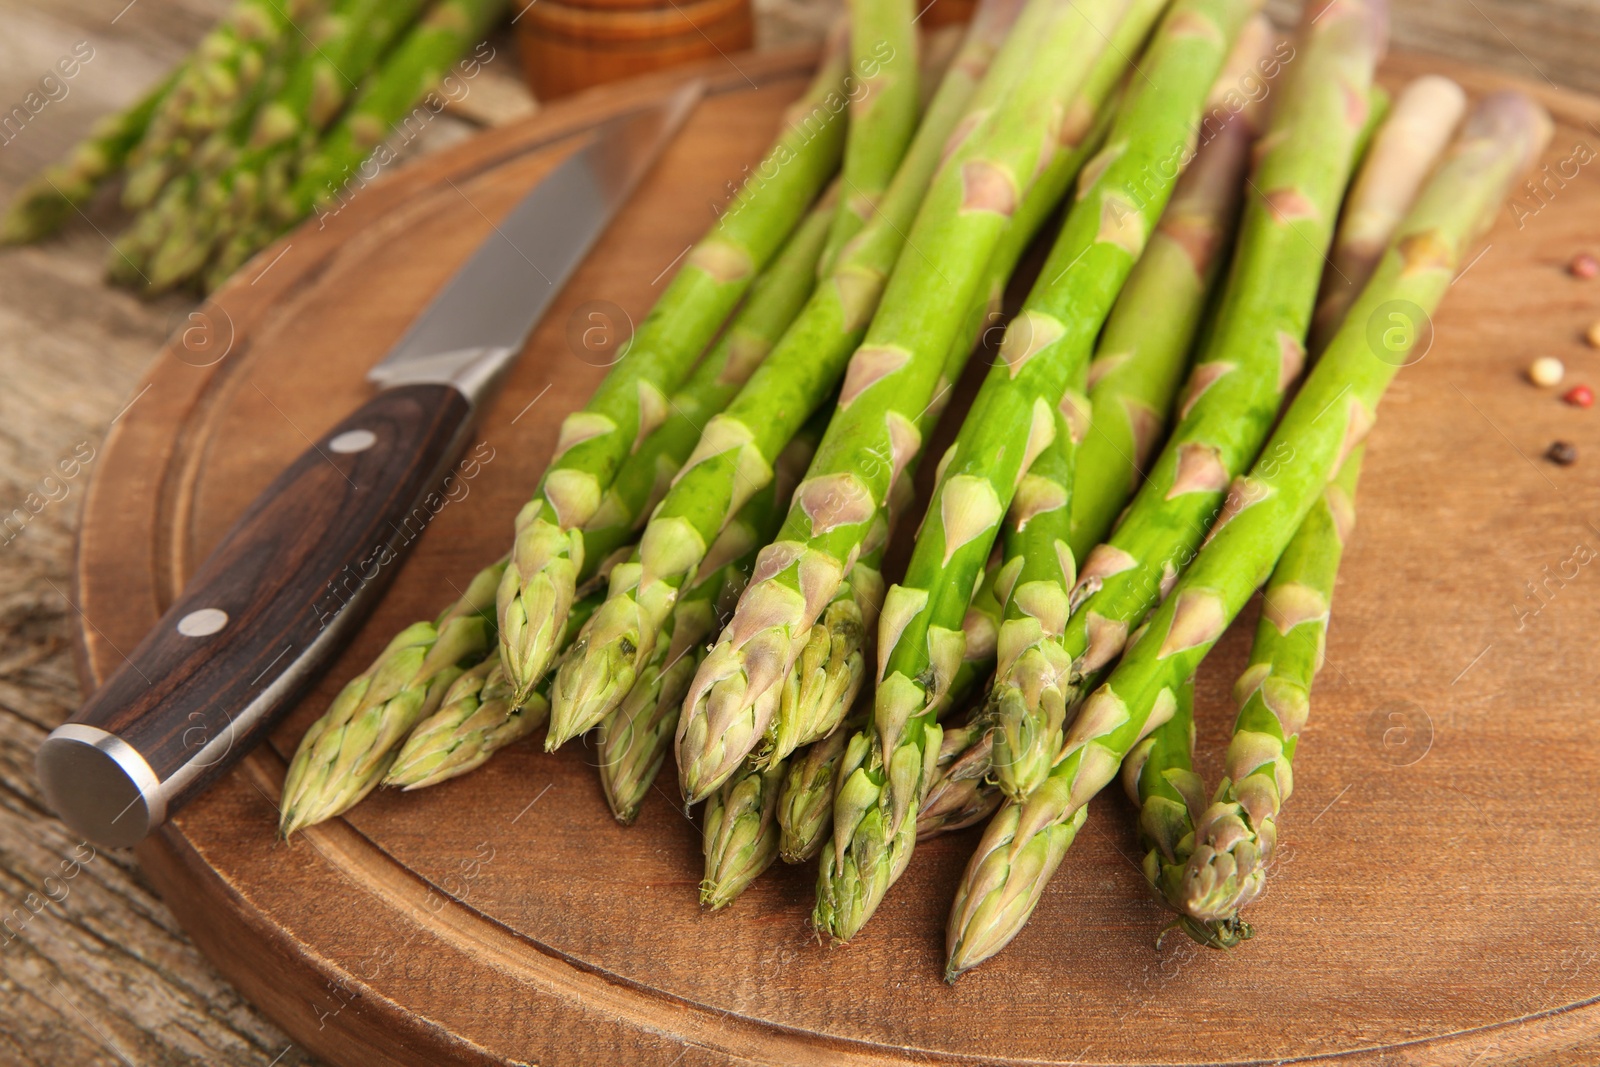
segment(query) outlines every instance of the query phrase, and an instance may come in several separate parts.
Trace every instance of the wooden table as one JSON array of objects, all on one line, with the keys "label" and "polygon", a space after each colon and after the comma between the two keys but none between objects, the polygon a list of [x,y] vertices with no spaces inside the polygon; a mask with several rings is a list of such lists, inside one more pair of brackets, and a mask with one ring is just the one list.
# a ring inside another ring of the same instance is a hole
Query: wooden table
[{"label": "wooden table", "polygon": [[[47,246],[0,252],[0,493],[0,514],[8,514],[33,492],[51,501],[15,536],[0,528],[0,917],[14,916],[0,941],[0,1064],[235,1064],[265,1067],[312,1062],[214,972],[188,941],[127,857],[85,847],[46,811],[32,778],[32,755],[38,743],[78,702],[77,680],[67,644],[74,613],[67,575],[85,474],[64,482],[44,480],[61,458],[92,456],[107,427],[133,402],[132,388],[164,337],[185,320],[191,304],[180,296],[149,303],[101,284],[100,270],[116,215],[102,206]],[[130,100],[178,59],[227,5],[221,0],[54,0],[49,4],[0,1],[0,105],[20,100],[53,62],[87,39],[95,53],[64,99],[51,103],[18,137],[0,147],[0,196],[6,197],[40,165],[59,154],[101,113]],[[1567,86],[1600,91],[1600,72],[1589,61],[1600,41],[1600,6],[1579,0],[1403,0],[1393,18],[1396,44],[1441,52]],[[435,150],[470,133],[473,125],[512,117],[532,106],[512,80],[510,65],[469,113],[436,124],[422,150]],[[758,0],[762,43],[769,46],[811,36],[827,21],[831,0]],[[70,883],[45,879],[77,861]],[[1298,5],[1289,0],[1268,5],[1281,19]]]}]

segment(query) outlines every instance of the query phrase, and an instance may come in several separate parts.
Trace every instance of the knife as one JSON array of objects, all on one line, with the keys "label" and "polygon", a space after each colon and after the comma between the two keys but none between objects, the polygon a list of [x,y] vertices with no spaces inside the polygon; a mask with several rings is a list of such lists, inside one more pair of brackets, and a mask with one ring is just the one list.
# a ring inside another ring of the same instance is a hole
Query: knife
[{"label": "knife", "polygon": [[[73,830],[100,846],[134,845],[258,743],[355,635],[387,587],[413,539],[405,522],[441,484],[464,447],[473,418],[558,292],[704,92],[697,80],[659,101],[604,122],[510,211],[367,377],[379,389],[371,399],[320,437],[252,502],[205,560],[155,627],[69,721],[49,734],[36,756],[36,770],[46,801]],[[330,588],[349,589],[352,570],[359,580],[336,613],[324,610]]]}]

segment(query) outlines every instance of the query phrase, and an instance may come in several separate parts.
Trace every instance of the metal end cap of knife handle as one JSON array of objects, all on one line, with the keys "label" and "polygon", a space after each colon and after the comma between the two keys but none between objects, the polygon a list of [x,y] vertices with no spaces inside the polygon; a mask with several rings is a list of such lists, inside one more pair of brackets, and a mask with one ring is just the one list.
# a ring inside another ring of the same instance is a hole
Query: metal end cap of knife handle
[{"label": "metal end cap of knife handle", "polygon": [[157,777],[144,758],[121,738],[93,726],[69,722],[53,731],[42,744],[35,759],[36,773],[47,803],[70,828],[102,847],[128,847],[140,841],[165,818],[165,804]]}]

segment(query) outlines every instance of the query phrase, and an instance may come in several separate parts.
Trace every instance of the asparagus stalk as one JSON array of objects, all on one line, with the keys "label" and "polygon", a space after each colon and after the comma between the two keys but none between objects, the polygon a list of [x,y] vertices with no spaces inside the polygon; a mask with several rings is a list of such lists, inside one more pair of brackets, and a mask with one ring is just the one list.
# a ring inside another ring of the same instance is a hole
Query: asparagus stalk
[{"label": "asparagus stalk", "polygon": [[703,840],[706,873],[700,887],[701,906],[714,911],[727,906],[778,857],[780,832],[777,815],[779,796],[787,768],[786,759],[762,767],[749,760],[710,796],[704,813]]},{"label": "asparagus stalk", "polygon": [[382,780],[382,785],[412,790],[434,785],[479,767],[496,750],[535,731],[547,718],[548,704],[541,694],[521,708],[510,704],[510,689],[495,657],[487,656],[452,682],[437,711],[415,727]]},{"label": "asparagus stalk", "polygon": [[[1257,132],[1254,111],[1241,111],[1219,127],[1203,127],[1201,147],[1180,180],[1154,234],[1127,281],[1107,322],[1087,375],[1090,427],[1078,450],[1071,502],[1071,525],[1068,542],[1074,559],[1081,559],[1106,536],[1132,493],[1150,456],[1160,439],[1234,231],[1250,149]],[[1248,37],[1261,32],[1256,22],[1242,36],[1238,51],[1244,51]]]},{"label": "asparagus stalk", "polygon": [[593,518],[620,464],[635,443],[667,415],[666,395],[685,377],[694,359],[800,218],[838,162],[844,121],[824,104],[842,82],[842,64],[836,56],[825,64],[771,151],[709,234],[697,244],[633,339],[628,356],[611,370],[584,409],[566,417],[553,458],[533,498],[516,518],[514,551],[498,599],[502,659],[520,697],[547,671],[585,563],[580,529]]},{"label": "asparagus stalk", "polygon": [[[1166,592],[1203,537],[1230,481],[1256,457],[1288,386],[1297,378],[1304,358],[1303,340],[1338,206],[1365,117],[1362,106],[1381,44],[1378,0],[1355,0],[1309,6],[1303,16],[1298,55],[1281,90],[1241,225],[1235,257],[1212,330],[1178,405],[1178,424],[1113,534],[1086,557],[1069,600],[1070,617],[1047,657],[1059,667],[1051,697],[1070,710],[1093,687],[1143,617]],[[1059,748],[1057,740],[1047,739],[1041,748]],[[1002,649],[1000,672],[1009,669]]]},{"label": "asparagus stalk", "polygon": [[[856,787],[859,798],[877,794],[852,850],[873,859],[869,868],[845,859],[837,872],[823,871],[816,917],[836,938],[847,939],[865,922],[914,847],[914,819],[932,779],[910,773],[913,767],[933,768],[941,743],[933,720],[962,661],[962,619],[1014,492],[1025,518],[1067,503],[1039,495],[1035,458],[1055,440],[1082,435],[1063,413],[1074,378],[1081,378],[1096,335],[1168,196],[1206,94],[1250,9],[1244,0],[1181,3],[1171,12],[1148,52],[1149,81],[1136,83],[1096,160],[1087,164],[1077,198],[1034,290],[1007,332],[1000,352],[951,451],[947,453],[903,583],[889,591],[881,621],[874,753],[858,772],[867,780]],[[1056,569],[1062,567],[1061,552],[1046,546]],[[1070,482],[1070,456],[1057,476]],[[1070,410],[1084,410],[1080,396]]]},{"label": "asparagus stalk", "polygon": [[[683,698],[694,670],[705,653],[705,643],[729,611],[748,578],[757,551],[773,536],[782,517],[782,503],[805,469],[824,427],[820,416],[808,423],[777,459],[778,476],[743,506],[738,516],[720,534],[694,584],[678,602],[656,642],[656,649],[621,704],[600,722],[600,775],[612,812],[623,824],[631,823],[665,759],[675,733]],[[575,647],[569,656],[581,654]]]},{"label": "asparagus stalk", "polygon": [[[411,790],[438,784],[477,768],[498,750],[536,731],[548,718],[548,696],[538,689],[526,704],[518,705],[512,701],[510,687],[491,648],[485,650],[479,662],[452,682],[437,710],[415,726],[401,746],[381,784]],[[595,607],[599,596],[590,593],[575,604],[568,636]]]},{"label": "asparagus stalk", "polygon": [[0,225],[0,244],[23,244],[35,242],[58,230],[75,209],[88,202],[100,185],[123,168],[131,151],[142,140],[153,116],[186,69],[180,66],[130,108],[98,120],[87,136],[65,158],[41,172],[16,192]]},{"label": "asparagus stalk", "polygon": [[579,732],[605,715],[651,655],[652,643],[684,582],[688,580],[726,519],[770,479],[773,460],[813,410],[822,405],[842,374],[846,358],[861,335],[945,143],[999,39],[1015,14],[1010,0],[988,0],[977,13],[966,44],[951,67],[874,222],[855,241],[776,346],[724,412],[708,421],[695,449],[641,536],[638,563],[614,573],[609,597],[581,640],[588,653],[563,688],[573,706],[558,709],[567,733]]},{"label": "asparagus stalk", "polygon": [[847,242],[860,231],[875,211],[903,158],[917,126],[919,103],[918,74],[918,47],[913,0],[850,0],[850,46],[852,74],[850,120],[841,175],[842,192],[840,209],[834,218],[822,262],[832,265]]},{"label": "asparagus stalk", "polygon": [[[1141,866],[1155,896],[1165,904],[1175,871],[1180,878],[1183,867],[1194,847],[1194,823],[1205,805],[1203,783],[1193,769],[1194,727],[1194,682],[1192,677],[1176,690],[1173,716],[1136,745],[1122,763],[1121,780],[1136,810],[1140,845],[1145,851]],[[1199,943],[1218,948],[1231,948],[1254,935],[1249,925],[1241,922],[1200,922],[1181,914],[1172,922]]]},{"label": "asparagus stalk", "polygon": [[1425,75],[1408,84],[1391,107],[1389,115],[1375,133],[1359,171],[1350,188],[1324,276],[1310,334],[1310,350],[1321,351],[1336,330],[1380,260],[1392,234],[1453,135],[1467,106],[1464,91],[1454,82],[1438,75]]},{"label": "asparagus stalk", "polygon": [[784,862],[794,864],[810,861],[819,854],[831,827],[837,767],[860,727],[865,724],[865,715],[858,715],[831,734],[796,752],[790,759],[778,803],[779,855]]},{"label": "asparagus stalk", "polygon": [[[584,531],[584,552],[610,551],[636,536],[639,522],[653,508],[699,439],[701,427],[736,395],[800,311],[815,286],[817,266],[836,208],[835,196],[823,196],[751,289],[751,294],[716,345],[669,404],[670,414],[639,450],[625,462]],[[595,725],[600,719],[584,712],[598,706],[608,713],[630,692],[650,656],[628,661],[617,670],[595,671],[591,645],[605,627],[603,619],[586,627],[555,672],[551,691],[553,711],[545,748],[550,751]],[[629,561],[613,569],[613,584],[638,568],[637,550]],[[638,462],[642,451],[657,452],[657,463]]]},{"label": "asparagus stalk", "polygon": [[1183,928],[1250,929],[1238,917],[1239,910],[1260,894],[1275,848],[1277,818],[1292,789],[1291,767],[1299,734],[1309,714],[1312,683],[1323,662],[1327,628],[1338,567],[1354,521],[1354,497],[1364,445],[1353,450],[1294,533],[1268,582],[1248,668],[1234,686],[1238,713],[1226,760],[1227,774],[1208,808],[1198,795],[1194,804],[1191,846],[1187,855],[1163,856],[1154,883],[1181,915],[1193,920]]},{"label": "asparagus stalk", "polygon": [[433,713],[464,668],[489,651],[493,638],[492,601],[504,561],[478,574],[465,592],[432,623],[417,623],[401,631],[368,669],[352,679],[303,737],[286,773],[280,808],[280,833],[285,839],[298,830],[343,813],[362,799],[383,778],[415,724]]},{"label": "asparagus stalk", "polygon": [[[1517,93],[1495,93],[1476,106],[1449,156],[1419,198],[1361,297],[1291,405],[1249,476],[1239,481],[1203,549],[1126,651],[1113,674],[1081,708],[1048,781],[1023,802],[1008,802],[990,824],[963,877],[948,927],[948,976],[953,978],[1001,949],[1025,923],[1066,848],[1059,840],[1082,821],[1088,800],[1109,782],[1133,744],[1173,714],[1176,692],[1269,572],[1330,478],[1368,432],[1382,394],[1415,345],[1422,323],[1387,330],[1378,349],[1367,339],[1368,322],[1390,301],[1406,299],[1431,316],[1469,246],[1490,222],[1512,181],[1536,159],[1552,132],[1549,117],[1537,104]],[[1279,786],[1273,776],[1250,775],[1241,808],[1261,812],[1262,785]],[[1340,9],[1331,7],[1316,27],[1321,33]],[[1207,857],[1225,852],[1214,839]],[[1314,57],[1304,48],[1302,74]]]}]

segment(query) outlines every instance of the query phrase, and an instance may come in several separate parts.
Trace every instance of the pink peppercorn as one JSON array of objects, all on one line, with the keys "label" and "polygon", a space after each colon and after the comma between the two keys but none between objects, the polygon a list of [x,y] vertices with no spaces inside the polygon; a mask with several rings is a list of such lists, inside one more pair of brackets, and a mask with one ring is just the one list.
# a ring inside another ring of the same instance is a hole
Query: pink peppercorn
[{"label": "pink peppercorn", "polygon": [[1563,395],[1563,400],[1570,405],[1582,408],[1590,408],[1594,402],[1594,394],[1588,385],[1580,384],[1575,386]]},{"label": "pink peppercorn", "polygon": [[1585,279],[1590,279],[1600,275],[1600,260],[1588,253],[1581,253],[1573,257],[1568,266],[1569,273],[1576,278]]}]

